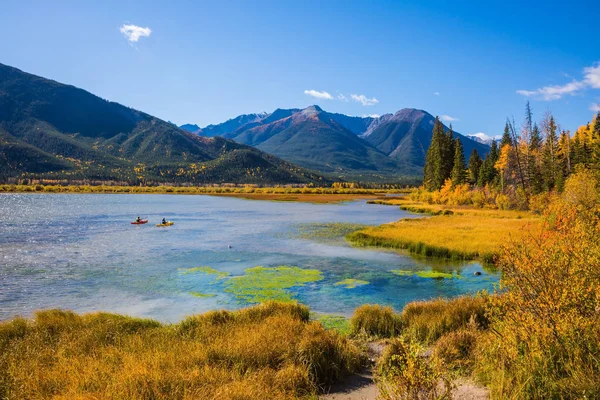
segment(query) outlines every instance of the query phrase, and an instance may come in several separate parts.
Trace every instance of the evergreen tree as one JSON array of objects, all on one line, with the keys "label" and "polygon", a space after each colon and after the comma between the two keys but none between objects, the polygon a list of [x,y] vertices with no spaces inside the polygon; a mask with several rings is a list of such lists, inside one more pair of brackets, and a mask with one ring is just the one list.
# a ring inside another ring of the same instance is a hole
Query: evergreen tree
[{"label": "evergreen tree", "polygon": [[512,140],[510,132],[510,130],[508,122],[507,122],[505,126],[505,127],[502,138],[500,144],[500,149],[504,147],[507,143],[508,144],[512,146]]},{"label": "evergreen tree", "polygon": [[473,184],[478,184],[479,177],[479,173],[482,165],[482,161],[476,149],[474,148],[470,156],[468,165],[469,171],[469,181]]},{"label": "evergreen tree", "polygon": [[533,127],[531,133],[529,143],[529,147],[530,151],[535,151],[540,150],[542,142],[542,141],[539,129],[536,122]]},{"label": "evergreen tree", "polygon": [[546,136],[543,145],[541,159],[542,157],[542,165],[545,189],[550,191],[555,188],[557,182],[559,165],[557,161],[558,145],[557,126],[553,116],[549,115],[545,124],[544,125]]},{"label": "evergreen tree", "polygon": [[455,151],[453,163],[453,168],[451,174],[452,185],[455,186],[460,185],[465,183],[467,178],[466,174],[466,170],[464,153],[462,143],[458,137],[454,142],[454,147]]},{"label": "evergreen tree", "polygon": [[478,178],[478,186],[482,187],[488,184],[493,184],[496,179],[498,175],[496,170],[495,165],[498,160],[500,153],[497,145],[495,141],[492,141],[491,149],[481,166]]},{"label": "evergreen tree", "polygon": [[527,160],[527,179],[529,186],[534,194],[540,193],[543,189],[543,180],[541,174],[539,162],[539,154],[542,143],[540,132],[537,124],[534,124],[529,138]]},{"label": "evergreen tree", "polygon": [[[447,179],[451,177],[454,162],[455,148],[452,125],[451,124],[448,131],[445,135],[444,133],[441,148],[441,174],[440,178],[443,183]],[[443,124],[442,129],[443,131]]]},{"label": "evergreen tree", "polygon": [[444,152],[443,149],[446,137],[443,126],[437,117],[436,118],[433,129],[432,140],[427,152],[424,170],[424,185],[427,190],[432,191],[439,190],[444,182],[442,160]]}]

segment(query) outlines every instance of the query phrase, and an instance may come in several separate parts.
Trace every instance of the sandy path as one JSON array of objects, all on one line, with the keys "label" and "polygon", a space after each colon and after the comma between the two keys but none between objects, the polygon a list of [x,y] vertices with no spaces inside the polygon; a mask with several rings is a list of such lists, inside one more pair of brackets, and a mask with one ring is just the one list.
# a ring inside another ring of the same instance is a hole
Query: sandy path
[{"label": "sandy path", "polygon": [[[327,394],[319,396],[319,400],[377,400],[378,392],[377,388],[373,380],[373,375],[370,367],[357,374],[350,376],[335,384],[331,387]],[[481,386],[466,378],[461,378],[454,382],[456,386],[452,394],[452,400],[485,400],[489,399],[489,392],[487,388]],[[380,356],[384,346],[378,343],[368,343],[369,357],[371,361],[371,366],[375,364],[376,359]]]}]

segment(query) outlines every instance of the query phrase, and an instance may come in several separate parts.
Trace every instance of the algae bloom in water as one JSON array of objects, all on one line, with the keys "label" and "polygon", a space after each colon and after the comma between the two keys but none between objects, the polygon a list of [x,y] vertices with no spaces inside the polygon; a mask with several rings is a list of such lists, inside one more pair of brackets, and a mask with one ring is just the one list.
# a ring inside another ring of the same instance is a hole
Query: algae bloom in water
[{"label": "algae bloom in water", "polygon": [[402,276],[417,276],[422,278],[437,279],[451,279],[455,278],[460,279],[459,275],[453,275],[455,274],[433,271],[418,271],[396,270],[392,270],[391,272],[397,275]]},{"label": "algae bloom in water", "polygon": [[303,286],[308,283],[319,281],[323,279],[323,275],[319,270],[313,269],[303,269],[298,267],[290,266],[266,267],[259,266],[246,269],[244,275],[232,277],[225,283],[225,292],[231,293],[239,300],[249,303],[259,303],[271,300],[286,302],[293,302],[293,295],[288,289],[294,287]]},{"label": "algae bloom in water", "polygon": [[210,275],[215,275],[217,279],[221,279],[225,278],[230,275],[228,274],[230,273],[219,271],[217,270],[208,266],[201,266],[203,267],[185,268],[179,268],[182,274],[186,275],[189,274],[198,273],[202,273]]},{"label": "algae bloom in water", "polygon": [[343,280],[338,282],[333,285],[338,286],[343,286],[348,289],[353,289],[359,286],[361,286],[369,284],[369,282],[364,280],[354,279],[345,279]]},{"label": "algae bloom in water", "polygon": [[191,295],[198,298],[211,298],[216,296],[215,294],[211,294],[196,292],[190,292]]}]

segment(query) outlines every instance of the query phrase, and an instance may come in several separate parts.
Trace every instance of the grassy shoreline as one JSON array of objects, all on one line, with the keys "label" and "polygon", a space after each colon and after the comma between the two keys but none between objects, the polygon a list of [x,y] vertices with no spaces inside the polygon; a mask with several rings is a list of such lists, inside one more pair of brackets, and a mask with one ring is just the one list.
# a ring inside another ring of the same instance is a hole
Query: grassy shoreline
[{"label": "grassy shoreline", "polygon": [[333,188],[309,187],[262,187],[244,186],[240,187],[218,186],[184,187],[162,186],[111,186],[105,185],[95,186],[73,185],[68,186],[58,185],[24,185],[6,184],[0,186],[0,193],[60,193],[83,194],[168,194],[191,195],[209,195],[242,198],[256,200],[326,203],[359,200],[370,200],[378,198],[387,193],[399,193],[406,192],[406,189]]},{"label": "grassy shoreline", "polygon": [[489,209],[479,209],[468,207],[435,205],[414,201],[407,198],[380,199],[368,203],[396,206],[403,210],[429,215],[429,218],[411,219],[403,219],[399,221],[374,227],[368,227],[346,235],[346,240],[356,247],[380,247],[406,250],[414,254],[431,257],[466,260],[478,259],[484,262],[492,262],[503,244],[509,239],[518,240],[525,235],[538,230],[542,222],[541,218],[526,212]]}]

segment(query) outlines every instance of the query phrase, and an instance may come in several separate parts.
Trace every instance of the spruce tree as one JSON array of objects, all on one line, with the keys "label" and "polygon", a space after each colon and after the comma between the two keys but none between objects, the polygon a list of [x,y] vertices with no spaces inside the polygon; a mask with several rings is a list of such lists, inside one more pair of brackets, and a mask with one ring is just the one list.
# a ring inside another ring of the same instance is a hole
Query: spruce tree
[{"label": "spruce tree", "polygon": [[458,137],[454,142],[454,146],[455,152],[453,162],[453,168],[451,174],[452,185],[457,186],[465,183],[467,178],[464,153],[462,143]]},{"label": "spruce tree", "polygon": [[443,184],[444,180],[442,172],[442,162],[443,148],[446,136],[444,132],[443,126],[437,117],[436,118],[433,129],[431,144],[430,145],[427,152],[424,173],[424,185],[427,190],[432,191],[440,189]]},{"label": "spruce tree", "polygon": [[512,140],[508,123],[508,121],[505,126],[505,127],[502,138],[500,144],[500,149],[504,147],[507,144],[512,145]]},{"label": "spruce tree", "polygon": [[531,151],[535,151],[540,149],[541,147],[542,141],[539,129],[536,122],[533,127],[531,132],[529,144],[529,150]]},{"label": "spruce tree", "polygon": [[543,189],[543,180],[540,169],[539,161],[539,154],[542,143],[540,132],[537,124],[534,124],[529,138],[527,160],[527,172],[528,174],[527,179],[529,186],[534,194],[540,193]]},{"label": "spruce tree", "polygon": [[[453,168],[455,151],[455,144],[454,142],[452,125],[450,125],[448,132],[443,135],[441,150],[441,168],[440,172],[441,174],[440,179],[443,185],[446,179],[451,178]],[[442,129],[443,131],[443,124]]]},{"label": "spruce tree", "polygon": [[482,163],[482,161],[476,149],[474,148],[469,158],[468,168],[469,170],[469,181],[473,184],[478,185],[479,175],[480,170]]},{"label": "spruce tree", "polygon": [[545,189],[551,191],[555,186],[557,182],[557,173],[559,166],[557,162],[558,144],[557,127],[554,118],[550,114],[546,127],[546,135],[542,150],[542,164]]}]

